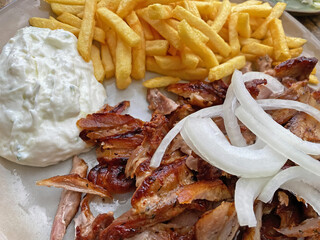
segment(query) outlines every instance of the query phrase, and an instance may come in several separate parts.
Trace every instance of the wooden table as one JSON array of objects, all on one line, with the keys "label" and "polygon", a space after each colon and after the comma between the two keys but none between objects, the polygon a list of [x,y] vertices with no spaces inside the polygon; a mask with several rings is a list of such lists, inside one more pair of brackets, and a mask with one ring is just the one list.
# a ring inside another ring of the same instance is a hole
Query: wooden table
[{"label": "wooden table", "polygon": [[307,28],[320,40],[320,15],[313,15],[311,16],[295,16],[296,19],[300,22]]}]

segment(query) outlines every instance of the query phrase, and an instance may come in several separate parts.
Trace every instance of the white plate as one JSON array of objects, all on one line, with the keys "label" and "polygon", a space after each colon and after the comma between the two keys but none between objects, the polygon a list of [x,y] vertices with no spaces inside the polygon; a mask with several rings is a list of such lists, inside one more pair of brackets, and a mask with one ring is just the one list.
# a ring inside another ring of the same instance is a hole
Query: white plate
[{"label": "white plate", "polygon": [[[70,160],[64,162],[55,166],[44,168],[33,168],[19,165],[0,159],[0,188],[2,195],[0,198],[0,240],[14,240],[18,239],[35,240],[42,240],[49,239],[51,225],[59,200],[61,189],[56,189],[36,186],[35,181],[57,175],[65,174],[69,172],[71,165]],[[0,49],[15,33],[17,29],[28,25],[28,19],[35,16],[40,17],[46,17],[50,14],[48,6],[45,2],[38,0],[19,0],[0,11],[1,34],[0,35]],[[131,100],[131,106],[128,113],[145,120],[150,119],[150,113],[147,109],[147,104],[145,100],[146,91],[142,86],[140,81],[135,81],[126,91],[117,91],[112,81],[107,81],[105,85],[107,89],[109,104],[113,105],[122,100]],[[320,59],[320,43],[308,30],[292,17],[288,14],[284,14],[283,18],[283,23],[287,34],[291,36],[298,36],[308,39],[304,53],[307,56],[314,56]],[[95,205],[97,210],[106,212],[112,209],[116,211],[116,216],[122,213],[130,204],[124,196],[119,196],[117,201],[113,203],[101,205]],[[92,166],[96,164],[94,151],[83,156]],[[73,226],[70,226],[65,239],[73,239],[74,232]],[[147,79],[155,75],[151,73],[147,73]]]}]

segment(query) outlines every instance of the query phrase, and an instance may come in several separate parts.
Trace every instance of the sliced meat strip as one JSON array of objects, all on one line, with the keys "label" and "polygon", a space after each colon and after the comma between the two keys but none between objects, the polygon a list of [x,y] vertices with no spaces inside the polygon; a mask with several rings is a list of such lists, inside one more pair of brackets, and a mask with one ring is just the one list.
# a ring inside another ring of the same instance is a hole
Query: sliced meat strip
[{"label": "sliced meat strip", "polygon": [[159,90],[154,88],[155,89],[148,89],[147,98],[147,99],[149,103],[149,109],[153,111],[155,112],[153,113],[167,115],[171,113],[177,109],[179,105],[176,102],[162,94]]},{"label": "sliced meat strip", "polygon": [[85,193],[97,195],[103,197],[107,197],[112,199],[112,197],[110,193],[105,189],[99,186],[94,184],[87,179],[79,176],[78,174],[68,174],[70,175],[56,176],[36,182],[38,183],[35,183],[40,186],[44,186],[60,188],[64,188],[64,189],[82,193]]},{"label": "sliced meat strip", "polygon": [[228,86],[222,80],[218,80],[211,83],[201,82],[203,81],[198,81],[187,83],[179,83],[170,85],[167,90],[185,98],[191,105],[199,107],[206,107],[214,105],[222,104],[225,98]]},{"label": "sliced meat strip", "polygon": [[177,194],[178,196],[178,202],[181,204],[188,204],[192,203],[193,200],[200,199],[211,201],[219,201],[231,198],[231,194],[226,186],[221,180],[217,179],[214,181],[199,181],[189,185],[184,186],[178,190]]},{"label": "sliced meat strip", "polygon": [[309,58],[302,56],[301,57],[290,59],[281,63],[274,68],[275,72],[275,76],[279,78],[290,77],[295,79],[298,81],[308,80],[309,76],[314,68],[318,61],[316,58],[312,57],[313,58]]},{"label": "sliced meat strip", "polygon": [[[81,193],[68,190],[64,189],[61,194],[60,200],[56,214],[54,219],[50,237],[51,240],[62,240],[64,237],[67,228],[73,218],[77,212],[80,204],[81,198]],[[72,168],[70,172],[72,174],[77,174],[82,177],[86,177],[88,165],[81,159],[76,156],[73,159],[73,163]]]},{"label": "sliced meat strip", "polygon": [[130,102],[128,101],[123,101],[121,102],[115,106],[113,107],[109,105],[106,104],[99,112],[100,113],[115,113],[120,114],[128,108],[130,107]]},{"label": "sliced meat strip", "polygon": [[239,227],[237,219],[235,210],[234,203],[230,202],[223,202],[220,206],[203,214],[196,224],[195,226],[196,240],[232,240],[234,237]]},{"label": "sliced meat strip", "polygon": [[319,236],[320,234],[320,218],[312,218],[304,221],[300,224],[296,226],[292,227],[277,229],[278,232],[286,236],[291,237],[301,238],[306,237]]},{"label": "sliced meat strip", "polygon": [[258,71],[260,72],[264,72],[269,70],[272,69],[272,59],[267,55],[259,57],[256,61],[256,64],[255,64]]}]

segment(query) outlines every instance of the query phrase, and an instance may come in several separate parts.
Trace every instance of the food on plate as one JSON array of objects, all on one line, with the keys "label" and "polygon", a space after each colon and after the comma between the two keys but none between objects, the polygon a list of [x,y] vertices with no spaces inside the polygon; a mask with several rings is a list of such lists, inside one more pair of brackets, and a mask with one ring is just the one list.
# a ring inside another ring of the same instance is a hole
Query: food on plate
[{"label": "food on plate", "polygon": [[82,59],[77,50],[77,38],[72,34],[63,30],[52,30],[43,28],[27,27],[19,30],[16,34],[4,47],[0,56],[0,79],[1,89],[0,93],[1,105],[1,125],[0,156],[9,160],[23,165],[38,166],[46,166],[54,164],[89,149],[79,138],[79,130],[75,124],[79,118],[89,113],[97,111],[105,102],[106,95],[104,87],[96,81],[91,64],[87,63]]},{"label": "food on plate", "polygon": [[[234,73],[230,82],[219,80],[211,82],[195,81],[187,83],[172,82],[166,89],[178,97],[176,101],[169,98],[154,87],[161,86],[158,80],[149,80],[153,87],[148,89],[147,97],[149,108],[153,113],[150,121],[145,122],[123,113],[129,106],[129,102],[124,101],[113,107],[106,105],[99,111],[79,120],[76,124],[82,129],[80,136],[87,144],[96,145],[97,165],[90,170],[87,178],[91,183],[104,189],[113,194],[129,192],[135,188],[131,201],[132,208],[114,220],[112,212],[102,213],[95,217],[90,211],[91,194],[87,194],[82,200],[80,213],[76,220],[76,239],[253,239],[284,239],[292,237],[302,237],[319,238],[319,216],[320,212],[319,197],[320,164],[318,160],[320,151],[319,123],[320,119],[319,92],[307,85],[318,59],[302,57],[288,60],[273,68],[271,58],[265,56],[259,58],[253,65],[249,65]],[[70,183],[58,186],[70,190],[69,184],[77,186],[78,179],[70,179]],[[77,188],[76,191],[87,193],[85,189]],[[54,179],[67,176],[51,177],[52,182]],[[171,82],[164,76],[164,82]]]},{"label": "food on plate", "polygon": [[[178,77],[184,80],[203,80],[207,78],[212,81],[229,76],[234,70],[242,68],[244,61],[254,61],[259,57],[268,54],[273,60],[274,65],[291,58],[298,57],[302,52],[302,47],[305,42],[305,39],[286,37],[280,18],[287,4],[280,2],[273,7],[261,1],[248,1],[237,4],[233,3],[228,0],[218,1],[164,1],[160,0],[144,1],[111,1],[107,0],[95,1],[85,4],[79,0],[75,1],[67,0],[50,0],[51,7],[57,18],[44,19],[38,18],[30,18],[30,24],[39,27],[47,27],[52,29],[61,28],[68,30],[78,36],[79,32],[79,51],[86,61],[90,60],[90,47],[93,40],[97,41],[96,45],[101,51],[106,80],[115,76],[118,89],[126,89],[130,84],[132,79],[144,79],[146,70],[171,77]],[[101,73],[101,65],[94,64],[96,75],[99,75],[99,81],[103,81],[104,77]],[[172,60],[170,64],[164,64],[162,56]],[[241,64],[234,65],[234,60],[241,56]],[[173,72],[172,70],[190,73],[191,77],[185,74]],[[214,76],[211,72],[216,72],[219,68],[219,75]],[[92,17],[94,12],[96,16],[96,22]],[[120,56],[118,58],[115,50],[119,51]],[[119,62],[119,58],[124,59],[124,63]],[[312,78],[311,83],[315,83],[316,79]],[[80,31],[81,27],[88,30]],[[83,39],[83,32],[87,37]],[[108,46],[110,54],[106,52]],[[96,5],[96,9],[90,5]],[[107,45],[103,45],[105,39]],[[132,61],[128,61],[129,57]]]}]

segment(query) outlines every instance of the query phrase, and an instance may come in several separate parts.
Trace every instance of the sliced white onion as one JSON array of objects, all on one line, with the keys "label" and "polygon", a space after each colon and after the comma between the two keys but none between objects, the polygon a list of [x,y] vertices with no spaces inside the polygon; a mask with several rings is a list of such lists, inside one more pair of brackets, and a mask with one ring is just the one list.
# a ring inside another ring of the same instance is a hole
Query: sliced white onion
[{"label": "sliced white onion", "polygon": [[246,110],[248,114],[255,117],[256,119],[266,127],[276,136],[291,145],[303,152],[309,154],[317,155],[320,154],[320,144],[306,141],[303,140],[288,130],[284,128],[279,124],[271,118],[271,116],[266,113],[252,97],[245,87],[241,71],[236,70],[233,75],[232,81],[234,92],[236,96],[242,107]]},{"label": "sliced white onion", "polygon": [[255,227],[257,223],[254,211],[254,201],[270,178],[255,178],[249,179],[245,178],[241,178],[236,182],[235,195],[235,206],[237,214],[238,219],[240,226],[244,226]]},{"label": "sliced white onion", "polygon": [[[249,113],[241,106],[236,109],[236,115],[252,132],[266,143],[272,148],[280,154],[287,158],[291,160],[305,169],[308,170],[316,175],[320,175],[320,162],[314,159],[308,155],[300,151],[294,146],[289,144],[281,138],[281,134],[276,134],[270,130],[270,128],[266,126],[262,123]],[[273,122],[273,119],[269,120]]]},{"label": "sliced white onion", "polygon": [[159,167],[162,159],[167,148],[171,142],[180,131],[182,128],[184,123],[188,118],[192,117],[211,118],[215,117],[222,116],[222,105],[217,105],[219,106],[208,107],[191,114],[180,121],[171,129],[163,139],[161,143],[155,152],[151,160],[150,165],[151,168],[155,168]]},{"label": "sliced white onion", "polygon": [[306,170],[299,166],[294,166],[281,171],[272,178],[266,185],[261,192],[258,198],[260,200],[266,203],[272,200],[274,194],[280,186],[289,181],[293,180],[297,180],[302,181],[318,189],[320,188],[320,177]]},{"label": "sliced white onion", "polygon": [[245,147],[236,147],[231,145],[216,124],[210,118],[188,118],[185,122],[180,134],[193,151],[201,156],[204,160],[230,174],[243,177],[250,178],[264,177],[271,176],[278,172],[285,163],[287,159],[271,149],[267,146],[261,149],[257,149]]},{"label": "sliced white onion", "polygon": [[311,186],[310,185],[300,181],[295,180],[291,180],[281,186],[282,189],[289,191],[293,193],[304,200],[307,203],[312,206],[312,207],[320,216],[320,203],[319,198],[320,200],[320,192],[316,189]]}]

